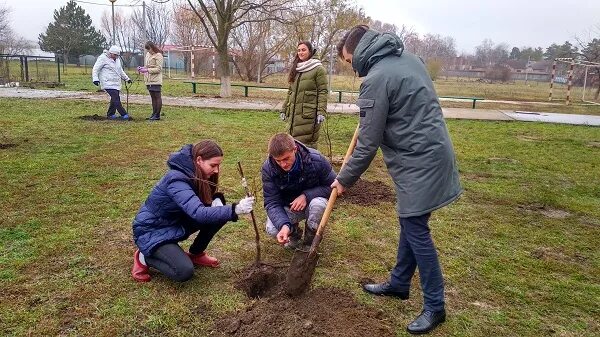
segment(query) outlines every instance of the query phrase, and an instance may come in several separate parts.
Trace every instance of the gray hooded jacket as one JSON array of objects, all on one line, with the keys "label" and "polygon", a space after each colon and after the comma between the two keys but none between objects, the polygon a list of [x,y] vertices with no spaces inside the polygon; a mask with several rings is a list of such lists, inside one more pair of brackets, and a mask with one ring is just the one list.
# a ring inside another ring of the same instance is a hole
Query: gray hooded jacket
[{"label": "gray hooded jacket", "polygon": [[459,197],[462,192],[453,148],[433,84],[421,59],[404,50],[401,40],[394,34],[381,34],[369,29],[361,39],[353,55],[352,66],[363,79],[357,104],[360,109],[360,125],[357,145],[351,157],[336,179],[344,186],[348,187],[354,184],[371,163],[379,148],[382,149],[384,160],[395,185],[397,197],[397,210],[400,217],[409,217],[423,215],[450,203]]}]

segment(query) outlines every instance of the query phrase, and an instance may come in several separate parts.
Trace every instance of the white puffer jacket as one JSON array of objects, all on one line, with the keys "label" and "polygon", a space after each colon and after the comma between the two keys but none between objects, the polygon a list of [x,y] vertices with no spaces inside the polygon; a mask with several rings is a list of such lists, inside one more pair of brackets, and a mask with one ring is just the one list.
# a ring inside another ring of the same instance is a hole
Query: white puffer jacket
[{"label": "white puffer jacket", "polygon": [[108,56],[108,52],[106,50],[97,58],[92,71],[92,77],[93,81],[100,81],[100,85],[102,89],[112,89],[121,90],[121,80],[127,81],[130,79],[123,70],[121,63],[120,58],[114,60]]}]

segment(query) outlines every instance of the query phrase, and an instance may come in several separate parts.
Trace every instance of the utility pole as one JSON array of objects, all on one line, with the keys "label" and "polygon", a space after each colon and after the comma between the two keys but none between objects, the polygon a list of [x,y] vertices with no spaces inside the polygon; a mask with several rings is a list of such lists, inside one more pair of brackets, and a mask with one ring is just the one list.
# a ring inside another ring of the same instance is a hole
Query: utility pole
[{"label": "utility pole", "polygon": [[[328,87],[328,92],[330,95],[332,88],[332,81],[333,65],[334,59],[333,54],[333,50],[334,46],[332,45],[330,50],[329,53],[330,53],[329,58],[329,66]],[[329,27],[330,32],[333,31],[332,22],[332,12],[331,3],[329,9],[328,13]]]},{"label": "utility pole", "polygon": [[530,61],[531,55],[529,55],[528,60],[526,65],[525,74],[525,82],[527,85],[528,77],[528,73],[530,65],[531,59]]},{"label": "utility pole", "polygon": [[143,33],[144,39],[143,43],[145,43],[148,39],[148,35],[146,32],[146,8],[145,1],[143,1],[142,4],[143,10],[142,14],[143,18]]},{"label": "utility pole", "polygon": [[115,0],[108,0],[111,2],[112,12],[112,40],[111,45],[115,45],[115,22],[114,7],[114,3],[117,1]]}]

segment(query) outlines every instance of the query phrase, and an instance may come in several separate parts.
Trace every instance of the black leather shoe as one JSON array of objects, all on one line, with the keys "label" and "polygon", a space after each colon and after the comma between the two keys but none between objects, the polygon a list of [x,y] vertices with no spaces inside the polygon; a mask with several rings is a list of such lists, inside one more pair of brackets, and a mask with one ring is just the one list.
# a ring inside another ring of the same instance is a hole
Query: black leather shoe
[{"label": "black leather shoe", "polygon": [[445,310],[435,312],[427,310],[421,313],[416,319],[407,326],[407,331],[412,334],[424,334],[428,333],[436,328],[440,324],[444,322],[446,317],[446,313]]},{"label": "black leather shoe", "polygon": [[376,284],[363,284],[363,290],[371,294],[382,296],[386,296],[397,297],[403,300],[409,299],[409,291],[399,291],[395,289],[387,282]]}]

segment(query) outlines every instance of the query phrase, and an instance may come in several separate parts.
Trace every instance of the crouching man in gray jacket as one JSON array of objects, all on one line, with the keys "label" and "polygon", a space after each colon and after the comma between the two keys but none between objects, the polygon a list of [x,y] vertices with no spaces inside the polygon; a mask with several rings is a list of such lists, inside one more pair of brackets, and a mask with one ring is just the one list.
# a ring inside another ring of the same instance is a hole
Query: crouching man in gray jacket
[{"label": "crouching man in gray jacket", "polygon": [[[268,148],[269,156],[262,166],[262,175],[264,203],[268,218],[266,225],[266,230],[269,235],[276,238],[279,243],[290,249],[298,247],[300,244],[311,245],[327,204],[331,191],[331,187],[336,175],[327,159],[317,150],[309,148],[286,133],[279,133],[270,138]],[[304,241],[302,239],[302,230],[299,223],[306,218]]]},{"label": "crouching man in gray jacket", "polygon": [[458,198],[462,191],[452,145],[433,84],[421,59],[405,50],[402,42],[395,34],[381,33],[371,30],[366,26],[356,26],[347,33],[337,46],[339,57],[351,64],[354,70],[363,78],[357,103],[360,109],[360,121],[358,141],[352,155],[331,186],[337,189],[339,195],[354,184],[370,164],[380,147],[388,170],[395,185],[400,226],[400,235],[396,264],[388,281],[377,284],[367,284],[362,287],[368,293],[407,299],[412,277],[418,267],[424,299],[424,310],[407,328],[409,333],[420,334],[429,332],[445,320],[444,281],[428,222],[432,211],[447,205]]}]

